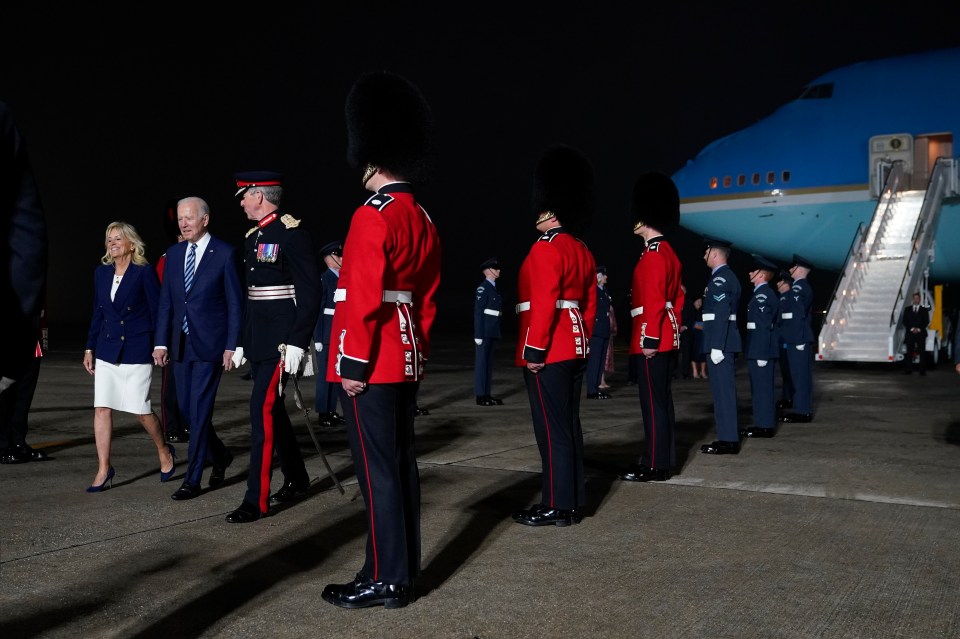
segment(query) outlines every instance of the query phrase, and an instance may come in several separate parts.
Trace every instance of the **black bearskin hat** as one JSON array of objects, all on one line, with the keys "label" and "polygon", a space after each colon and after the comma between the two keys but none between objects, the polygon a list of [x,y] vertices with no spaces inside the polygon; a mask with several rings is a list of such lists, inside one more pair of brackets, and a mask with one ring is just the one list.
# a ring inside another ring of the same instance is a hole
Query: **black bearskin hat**
[{"label": "black bearskin hat", "polygon": [[594,208],[594,177],[592,165],[588,159],[577,150],[567,145],[558,144],[547,148],[540,157],[535,171],[532,201],[533,211],[537,218],[548,212],[552,213],[564,227],[575,235],[580,235],[586,231],[592,219]]},{"label": "black bearskin hat", "polygon": [[364,73],[355,83],[347,96],[345,110],[348,141],[347,162],[353,169],[365,169],[369,164],[384,169],[397,176],[414,183],[423,183],[428,180],[433,167],[432,128],[432,115],[428,104],[418,88],[401,76],[387,71]]},{"label": "black bearskin hat", "polygon": [[655,172],[648,172],[638,177],[634,185],[631,198],[630,211],[633,228],[637,228],[638,224],[642,223],[664,233],[671,231],[679,225],[680,214],[679,209],[679,192],[671,178],[663,174]]}]

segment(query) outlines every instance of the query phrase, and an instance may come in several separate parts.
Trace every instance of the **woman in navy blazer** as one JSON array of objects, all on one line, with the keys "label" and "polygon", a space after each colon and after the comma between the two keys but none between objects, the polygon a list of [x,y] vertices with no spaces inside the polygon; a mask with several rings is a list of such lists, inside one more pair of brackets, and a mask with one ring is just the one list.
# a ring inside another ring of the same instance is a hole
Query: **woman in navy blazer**
[{"label": "woman in navy blazer", "polygon": [[150,398],[153,361],[153,339],[160,287],[156,271],[145,258],[145,245],[134,226],[117,220],[108,225],[105,235],[106,252],[94,274],[94,305],[83,361],[87,373],[95,376],[95,405],[94,428],[99,467],[93,483],[86,492],[99,492],[111,485],[115,473],[110,458],[114,409],[135,414],[157,448],[161,472],[161,481],[167,481],[173,475],[175,450],[172,445],[164,443],[160,421],[152,409]]}]

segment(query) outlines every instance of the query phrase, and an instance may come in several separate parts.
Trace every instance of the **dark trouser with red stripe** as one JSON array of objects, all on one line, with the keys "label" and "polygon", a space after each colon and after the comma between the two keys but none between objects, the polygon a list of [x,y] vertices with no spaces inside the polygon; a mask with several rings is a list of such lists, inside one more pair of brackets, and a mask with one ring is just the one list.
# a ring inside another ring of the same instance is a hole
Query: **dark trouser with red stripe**
[{"label": "dark trouser with red stripe", "polygon": [[658,469],[671,469],[676,465],[675,446],[675,416],[672,395],[672,379],[671,360],[675,356],[675,352],[660,352],[650,359],[642,354],[631,354],[630,358],[638,374],[638,387],[645,441],[644,450],[640,458],[640,465]]},{"label": "dark trouser with red stripe", "polygon": [[418,381],[389,384],[369,384],[364,392],[354,397],[349,397],[340,385],[340,398],[355,470],[367,510],[368,535],[363,573],[374,580],[392,584],[410,584],[420,573],[421,549],[420,518],[420,482],[415,449],[414,422]]},{"label": "dark trouser with red stripe", "polygon": [[523,371],[531,408],[534,432],[542,460],[542,504],[550,508],[569,510],[586,506],[586,494],[583,449],[583,437],[580,419],[580,399],[586,363],[585,359],[575,359],[545,365],[536,375],[524,367]]},{"label": "dark trouser with red stripe", "polygon": [[261,513],[267,513],[269,502],[273,452],[277,452],[280,462],[280,468],[285,479],[306,487],[310,480],[282,397],[279,393],[279,353],[276,358],[250,363],[253,382],[253,389],[250,402],[251,432],[250,465],[244,501],[259,508]]}]

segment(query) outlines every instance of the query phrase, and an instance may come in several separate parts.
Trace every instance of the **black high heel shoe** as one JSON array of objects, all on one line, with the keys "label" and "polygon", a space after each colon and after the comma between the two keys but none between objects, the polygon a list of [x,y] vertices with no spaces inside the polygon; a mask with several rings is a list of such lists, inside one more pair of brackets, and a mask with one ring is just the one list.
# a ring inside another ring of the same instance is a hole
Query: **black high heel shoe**
[{"label": "black high heel shoe", "polygon": [[103,483],[99,485],[92,485],[86,488],[86,493],[92,493],[101,492],[107,490],[108,486],[107,485],[109,482],[109,488],[112,488],[112,480],[115,474],[115,469],[111,466],[109,469],[107,476]]},{"label": "black high heel shoe", "polygon": [[168,443],[167,446],[170,453],[173,461],[173,465],[169,471],[165,472],[161,470],[160,473],[160,482],[163,483],[169,481],[172,477],[176,469],[176,453],[175,449],[173,445]]}]

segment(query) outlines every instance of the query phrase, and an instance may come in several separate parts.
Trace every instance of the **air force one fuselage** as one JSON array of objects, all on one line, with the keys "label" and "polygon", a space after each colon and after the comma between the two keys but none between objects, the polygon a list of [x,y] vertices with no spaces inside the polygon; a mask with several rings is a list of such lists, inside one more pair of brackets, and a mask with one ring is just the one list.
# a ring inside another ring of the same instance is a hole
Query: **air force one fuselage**
[{"label": "air force one fuselage", "polygon": [[[868,227],[882,190],[883,170],[877,168],[893,161],[902,161],[913,189],[924,189],[938,157],[954,158],[954,142],[960,132],[960,47],[863,62],[825,73],[806,87],[801,96],[750,127],[713,142],[673,175],[681,196],[681,225],[694,232],[730,240],[739,250],[762,254],[787,266],[795,253],[812,261],[820,269],[840,271],[860,224]],[[954,245],[960,238],[960,198],[949,196],[943,200],[930,278],[941,281],[960,281],[960,251]]]}]

